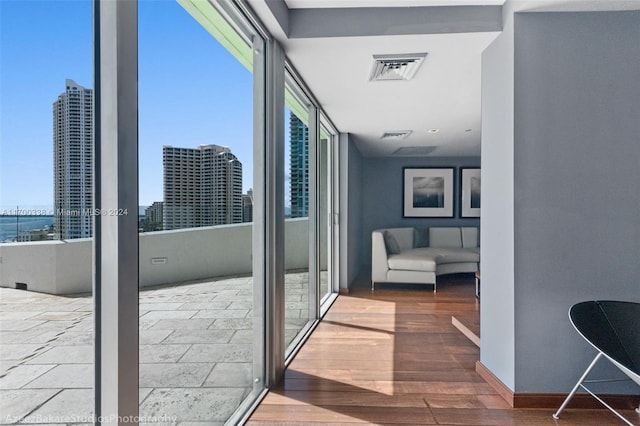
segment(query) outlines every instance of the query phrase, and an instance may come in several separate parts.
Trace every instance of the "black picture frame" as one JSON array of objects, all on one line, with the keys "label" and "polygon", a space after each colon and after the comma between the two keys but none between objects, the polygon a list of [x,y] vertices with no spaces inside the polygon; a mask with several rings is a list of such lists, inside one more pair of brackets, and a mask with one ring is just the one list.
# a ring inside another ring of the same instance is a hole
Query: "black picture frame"
[{"label": "black picture frame", "polygon": [[450,218],[454,217],[455,208],[454,189],[454,167],[437,168],[433,167],[405,167],[403,170],[403,217],[408,218]]},{"label": "black picture frame", "polygon": [[459,204],[460,208],[460,218],[480,218],[481,192],[481,169],[477,167],[464,167],[460,169],[459,187],[460,200]]}]

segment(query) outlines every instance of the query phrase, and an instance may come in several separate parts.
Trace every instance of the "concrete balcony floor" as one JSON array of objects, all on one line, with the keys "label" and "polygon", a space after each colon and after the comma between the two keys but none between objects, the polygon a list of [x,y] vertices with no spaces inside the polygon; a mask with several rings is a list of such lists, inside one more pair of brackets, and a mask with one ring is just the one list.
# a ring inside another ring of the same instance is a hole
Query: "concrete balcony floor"
[{"label": "concrete balcony floor", "polygon": [[[233,277],[194,283],[159,287],[141,290],[139,304],[140,347],[139,394],[141,424],[215,425],[224,423],[250,391],[252,386],[253,334],[253,294],[251,277]],[[93,342],[93,300],[91,295],[59,296],[4,288],[0,289],[0,424],[91,424],[93,413],[94,357]],[[286,274],[286,295],[285,330],[288,343],[308,321],[308,273],[300,272]]]}]

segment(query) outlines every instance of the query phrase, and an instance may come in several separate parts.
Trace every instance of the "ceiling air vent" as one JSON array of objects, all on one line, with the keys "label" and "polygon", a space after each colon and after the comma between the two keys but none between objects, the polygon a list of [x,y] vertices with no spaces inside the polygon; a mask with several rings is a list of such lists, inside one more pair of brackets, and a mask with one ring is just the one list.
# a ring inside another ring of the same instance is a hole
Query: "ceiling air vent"
[{"label": "ceiling air vent", "polygon": [[384,141],[401,140],[402,140],[408,137],[412,132],[411,130],[400,130],[396,131],[385,131],[382,135],[380,139]]},{"label": "ceiling air vent", "polygon": [[433,152],[437,147],[435,146],[416,146],[414,147],[402,147],[398,149],[391,154],[394,156],[426,156]]},{"label": "ceiling air vent", "polygon": [[410,80],[414,76],[427,54],[425,53],[417,53],[415,54],[374,55],[373,56],[374,61],[370,76],[370,81],[403,80]]}]

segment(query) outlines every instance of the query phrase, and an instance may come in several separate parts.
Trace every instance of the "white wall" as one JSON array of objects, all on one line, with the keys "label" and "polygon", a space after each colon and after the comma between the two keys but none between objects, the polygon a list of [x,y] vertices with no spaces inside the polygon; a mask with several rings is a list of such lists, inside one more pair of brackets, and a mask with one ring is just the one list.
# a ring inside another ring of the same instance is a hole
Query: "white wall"
[{"label": "white wall", "polygon": [[481,362],[509,388],[515,390],[514,258],[514,216],[513,159],[514,121],[513,100],[514,96],[513,75],[514,64],[513,37],[513,17],[506,12],[503,32],[482,54],[482,116],[481,165],[482,194],[480,231],[481,237],[481,292],[482,298],[480,317],[481,337]]},{"label": "white wall", "polygon": [[79,239],[70,241],[55,241],[33,242],[0,244],[0,286],[4,287],[15,288],[17,283],[26,283],[29,290],[54,294],[66,294],[91,291],[92,279],[92,244],[91,239]]},{"label": "white wall", "polygon": [[[146,233],[140,235],[140,287],[235,275],[250,275],[252,268],[251,250],[252,238],[252,224],[239,224]],[[0,287],[15,288],[15,282],[26,283],[30,291],[58,294],[86,293],[92,291],[92,246],[91,239],[1,244],[0,249]],[[286,220],[285,269],[292,270],[308,268],[308,218]],[[151,263],[155,259],[164,259],[165,263]]]}]

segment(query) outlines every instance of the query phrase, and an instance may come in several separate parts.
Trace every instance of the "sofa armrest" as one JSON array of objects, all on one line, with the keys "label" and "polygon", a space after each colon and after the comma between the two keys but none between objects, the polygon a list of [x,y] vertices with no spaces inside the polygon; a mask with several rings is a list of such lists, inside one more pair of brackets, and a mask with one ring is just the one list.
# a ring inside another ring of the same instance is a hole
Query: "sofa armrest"
[{"label": "sofa armrest", "polygon": [[371,273],[373,282],[382,282],[387,280],[388,264],[388,257],[384,240],[384,230],[376,230],[372,232],[372,269]]}]

